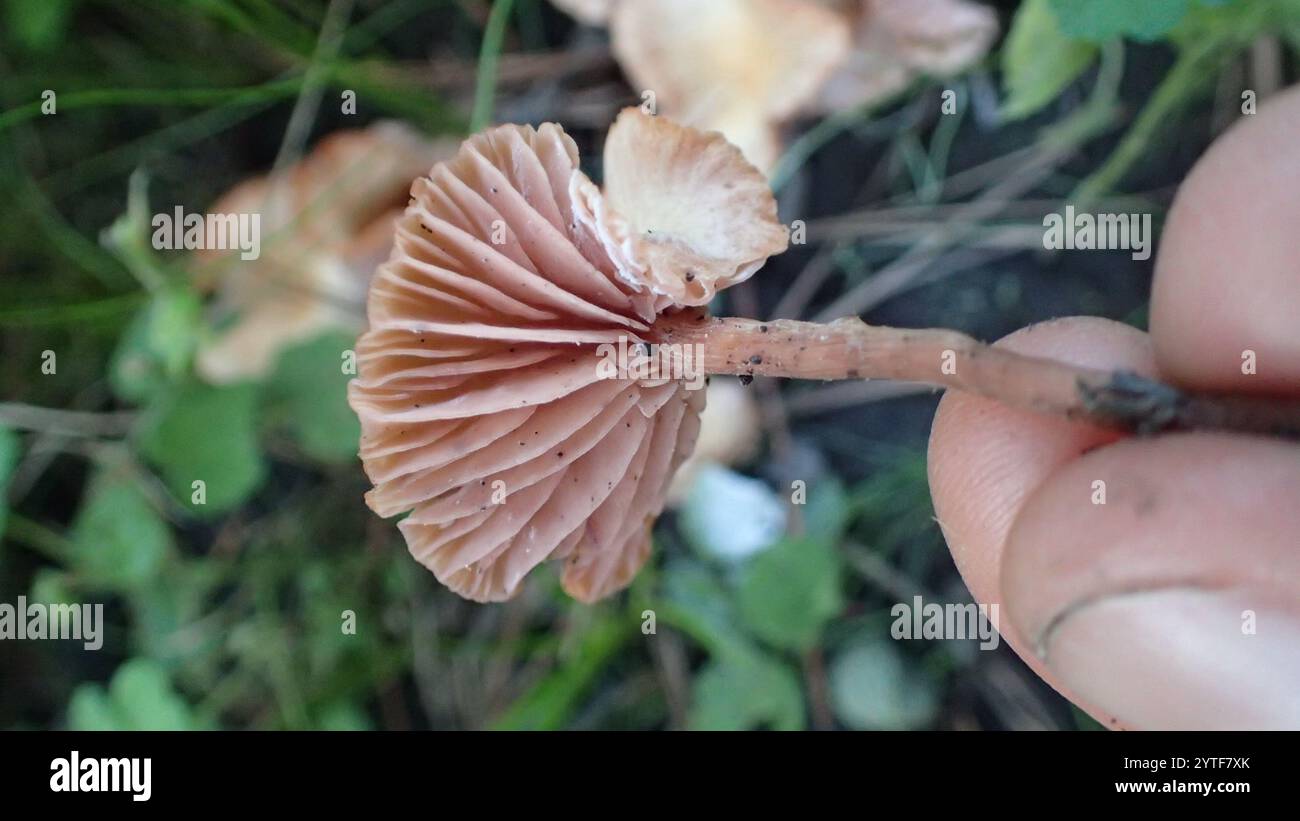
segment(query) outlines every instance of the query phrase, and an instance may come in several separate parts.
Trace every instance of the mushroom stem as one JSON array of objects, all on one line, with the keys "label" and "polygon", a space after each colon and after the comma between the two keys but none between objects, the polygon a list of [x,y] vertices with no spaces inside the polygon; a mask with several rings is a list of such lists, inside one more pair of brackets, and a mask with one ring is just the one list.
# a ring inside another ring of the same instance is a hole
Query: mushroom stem
[{"label": "mushroom stem", "polygon": [[869,325],[854,317],[823,324],[789,320],[759,321],[740,318],[715,318],[695,309],[661,316],[647,336],[648,342],[672,345],[697,345],[694,362],[707,374],[755,375],[824,380],[855,379],[890,379],[926,383],[971,392],[1013,406],[1142,433],[1176,429],[1222,429],[1300,438],[1300,399],[1190,392],[1129,372],[1091,369],[989,346],[959,332],[945,329],[906,329]]}]

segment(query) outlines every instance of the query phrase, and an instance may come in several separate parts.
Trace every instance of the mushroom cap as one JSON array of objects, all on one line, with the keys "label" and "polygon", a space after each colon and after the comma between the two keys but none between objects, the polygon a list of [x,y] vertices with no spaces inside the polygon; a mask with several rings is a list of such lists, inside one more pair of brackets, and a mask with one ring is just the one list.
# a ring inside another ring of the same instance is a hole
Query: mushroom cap
[{"label": "mushroom cap", "polygon": [[999,28],[996,14],[991,8],[966,0],[821,0],[843,11],[853,24],[853,47],[847,58],[821,90],[817,107],[825,112],[854,108],[884,99],[902,90],[918,74],[950,75],[961,71],[984,56],[995,41]]},{"label": "mushroom cap", "polygon": [[[579,170],[577,146],[557,125],[497,127],[466,140],[456,157],[437,165],[411,186],[411,203],[397,223],[395,248],[370,285],[369,327],[357,344],[358,377],[350,384],[350,400],[362,423],[361,458],[373,485],[366,502],[382,517],[412,512],[398,524],[412,554],[452,590],[476,601],[510,599],[529,570],[546,560],[563,560],[562,583],[568,594],[587,602],[625,587],[650,554],[650,528],[662,508],[671,477],[693,448],[705,395],[681,380],[650,380],[601,368],[613,351],[633,351],[659,312],[703,304],[712,291],[749,274],[785,245],[785,230],[775,221],[775,203],[760,174],[717,134],[701,134],[629,108],[619,118],[606,143],[607,190],[603,193]],[[708,231],[686,219],[660,221],[670,208],[696,213]],[[689,287],[681,271],[698,265],[701,288]],[[663,230],[642,236],[650,223]]]},{"label": "mushroom cap", "polygon": [[383,121],[364,129],[335,132],[322,140],[308,156],[282,172],[245,181],[225,194],[207,209],[212,214],[260,214],[261,254],[256,260],[242,260],[237,250],[204,250],[193,255],[198,286],[217,291],[216,311],[234,315],[234,322],[200,345],[195,362],[200,375],[212,383],[227,383],[267,375],[281,349],[331,328],[359,329],[369,277],[391,248],[393,226],[406,197],[410,179],[453,151],[456,143],[446,140],[430,142],[399,122]]},{"label": "mushroom cap", "polygon": [[722,131],[758,167],[767,171],[779,157],[780,146],[776,127],[808,104],[848,52],[851,30],[845,17],[808,0],[640,0],[617,3],[610,18],[613,51],[634,84],[655,94],[657,106],[681,122],[704,129]]}]

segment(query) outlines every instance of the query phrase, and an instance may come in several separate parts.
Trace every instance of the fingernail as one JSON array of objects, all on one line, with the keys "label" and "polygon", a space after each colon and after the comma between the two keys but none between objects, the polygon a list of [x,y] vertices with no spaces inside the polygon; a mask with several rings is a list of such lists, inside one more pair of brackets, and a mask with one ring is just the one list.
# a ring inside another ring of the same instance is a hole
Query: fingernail
[{"label": "fingernail", "polygon": [[1282,597],[1242,589],[1214,590],[1192,587],[1115,594],[1079,604],[1057,617],[1039,639],[1039,656],[1081,700],[1112,715],[1114,722],[1140,729],[1300,729],[1300,617]]}]

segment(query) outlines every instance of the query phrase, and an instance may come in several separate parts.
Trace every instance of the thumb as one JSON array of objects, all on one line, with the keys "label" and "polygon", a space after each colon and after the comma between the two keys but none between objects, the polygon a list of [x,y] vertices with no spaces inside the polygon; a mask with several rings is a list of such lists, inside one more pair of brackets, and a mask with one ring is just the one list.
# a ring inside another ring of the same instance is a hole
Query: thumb
[{"label": "thumb", "polygon": [[1150,440],[1127,440],[1089,453],[1057,471],[1030,496],[1011,530],[1001,571],[1005,613],[1052,675],[1080,699],[1132,727],[1159,729],[1300,729],[1300,505],[1300,446],[1229,435],[1185,434]]}]

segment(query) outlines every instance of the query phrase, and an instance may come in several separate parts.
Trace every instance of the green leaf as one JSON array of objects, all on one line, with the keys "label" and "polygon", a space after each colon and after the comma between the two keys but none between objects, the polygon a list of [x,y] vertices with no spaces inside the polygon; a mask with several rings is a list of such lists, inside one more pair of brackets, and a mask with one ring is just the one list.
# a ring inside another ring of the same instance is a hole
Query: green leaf
[{"label": "green leaf", "polygon": [[166,374],[174,379],[184,374],[188,368],[198,337],[197,330],[202,322],[202,305],[198,295],[186,288],[168,286],[158,291],[151,301],[148,331],[148,340],[151,351],[158,357]]},{"label": "green leaf", "polygon": [[664,572],[661,599],[656,606],[665,621],[706,647],[712,659],[695,679],[693,700],[688,722],[692,728],[738,730],[764,726],[780,729],[801,729],[804,724],[804,706],[798,678],[783,664],[767,655],[750,637],[741,631],[731,597],[710,570],[699,562],[679,559],[670,563]]},{"label": "green leaf", "polygon": [[169,676],[159,664],[142,659],[133,659],[122,666],[115,674],[109,688],[110,697],[130,726],[137,729],[180,730],[189,728],[193,723],[188,706],[173,690]]},{"label": "green leaf", "polygon": [[1089,42],[1069,39],[1062,32],[1048,0],[1026,0],[1017,11],[1001,52],[1002,73],[1007,96],[1003,112],[1004,118],[1010,121],[1031,115],[1056,98],[1063,90],[1093,63],[1098,53],[1097,45]]},{"label": "green leaf", "polygon": [[699,562],[685,559],[678,559],[671,562],[664,571],[662,586],[662,604],[674,626],[688,634],[716,655],[729,649],[750,646],[750,641],[737,626],[737,618],[728,592],[708,569]]},{"label": "green leaf", "polygon": [[255,415],[257,396],[255,386],[247,384],[219,387],[188,383],[156,401],[150,409],[141,440],[142,453],[161,471],[165,483],[175,498],[186,508],[200,515],[214,515],[238,506],[261,484],[266,473],[256,436]]},{"label": "green leaf", "polygon": [[8,485],[14,469],[18,461],[20,443],[17,434],[5,427],[0,427],[0,538],[4,533],[8,510]]},{"label": "green leaf", "polygon": [[114,674],[107,692],[99,684],[82,684],[73,692],[68,709],[68,728],[74,730],[186,730],[199,728],[189,705],[176,693],[164,668],[154,662],[137,658],[124,663]]},{"label": "green leaf", "polygon": [[1208,43],[1216,43],[1218,48],[1231,54],[1247,47],[1262,35],[1285,30],[1287,17],[1294,19],[1294,11],[1288,12],[1287,5],[1300,8],[1293,0],[1267,0],[1251,3],[1239,3],[1234,0],[1199,0],[1176,29],[1169,34],[1170,42],[1181,49],[1203,48]]},{"label": "green leaf", "polygon": [[878,639],[867,639],[851,646],[832,661],[830,673],[831,702],[836,715],[846,726],[857,729],[903,730],[924,727],[932,722],[938,710],[939,698],[931,679],[909,666],[895,642]]},{"label": "green leaf", "polygon": [[129,478],[108,470],[102,470],[92,479],[86,498],[73,523],[71,539],[74,547],[73,566],[85,582],[94,587],[117,590],[129,589],[142,585],[155,577],[172,545],[170,529],[137,486]]},{"label": "green leaf", "polygon": [[11,32],[16,42],[31,51],[44,51],[58,44],[63,40],[72,9],[72,0],[7,0],[5,7],[6,28]]},{"label": "green leaf", "polygon": [[138,311],[119,340],[110,361],[108,373],[109,383],[115,395],[128,402],[141,403],[157,393],[166,383],[162,368],[149,347],[150,326],[153,303],[149,301]]},{"label": "green leaf", "polygon": [[267,385],[268,413],[275,424],[287,428],[308,455],[325,462],[351,461],[357,458],[361,425],[347,402],[347,385],[352,376],[344,372],[344,356],[355,347],[355,337],[347,333],[331,332],[284,351],[279,358],[274,375]]},{"label": "green leaf", "polygon": [[127,729],[103,688],[95,684],[82,684],[76,688],[69,699],[67,723],[70,730],[107,731]]},{"label": "green leaf", "polygon": [[140,310],[122,337],[112,358],[109,374],[110,383],[116,395],[127,401],[141,403],[154,396],[166,385],[179,379],[188,369],[197,342],[202,310],[199,298],[191,290],[175,287],[164,287]]},{"label": "green leaf", "polygon": [[30,587],[29,597],[31,601],[53,605],[78,603],[75,595],[71,592],[72,578],[70,574],[64,571],[50,567],[42,567],[36,571]]},{"label": "green leaf", "polygon": [[1138,41],[1152,42],[1166,35],[1185,17],[1192,5],[1189,0],[1067,0],[1050,0],[1059,22],[1061,31],[1068,37],[1099,43],[1119,37],[1130,37]]},{"label": "green leaf", "polygon": [[130,600],[131,645],[138,654],[166,663],[185,661],[204,648],[205,643],[214,644],[224,640],[224,633],[209,620],[202,620],[207,595],[222,580],[219,568],[209,559],[169,563],[165,572],[167,584],[148,585],[133,591]]},{"label": "green leaf", "polygon": [[332,731],[366,731],[374,729],[371,720],[361,708],[349,702],[339,701],[329,705],[322,710],[316,724],[316,729]]},{"label": "green leaf", "polygon": [[813,482],[807,489],[806,505],[804,509],[804,533],[810,539],[817,540],[829,545],[838,545],[843,537],[851,518],[850,500],[842,482],[833,476],[827,475]]},{"label": "green leaf", "polygon": [[707,665],[694,680],[692,705],[688,717],[689,727],[700,730],[744,730],[760,727],[778,730],[800,730],[805,726],[804,702],[797,675],[787,666],[761,653],[729,653]]},{"label": "green leaf", "polygon": [[840,556],[835,549],[823,542],[809,539],[793,539],[784,541],[757,556],[743,572],[738,593],[739,610],[743,621],[755,635],[773,645],[784,649],[805,650],[817,644],[823,625],[842,608]]}]

